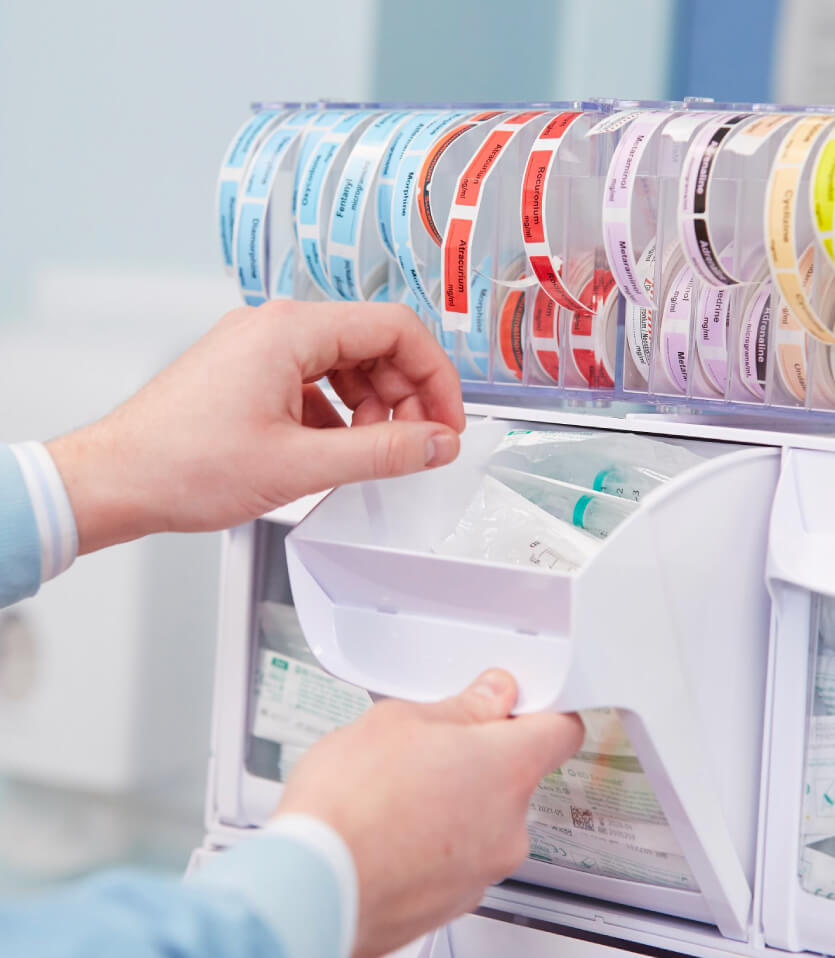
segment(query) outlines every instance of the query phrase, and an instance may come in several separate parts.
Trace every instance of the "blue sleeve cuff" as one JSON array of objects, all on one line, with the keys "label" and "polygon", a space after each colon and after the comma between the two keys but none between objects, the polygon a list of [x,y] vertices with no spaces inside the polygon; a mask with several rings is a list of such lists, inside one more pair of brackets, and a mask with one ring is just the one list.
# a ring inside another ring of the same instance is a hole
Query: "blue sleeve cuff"
[{"label": "blue sleeve cuff", "polygon": [[330,861],[307,843],[285,834],[265,832],[255,837],[242,840],[235,846],[219,855],[198,872],[193,882],[233,890],[246,896],[255,912],[271,927],[287,958],[347,958],[353,947],[353,935],[346,941],[343,902],[339,879]]},{"label": "blue sleeve cuff", "polygon": [[16,459],[25,483],[34,514],[41,547],[41,584],[66,571],[76,558],[78,550],[78,538],[74,514],[63,480],[51,455],[42,443],[31,441],[11,445],[10,450]]},{"label": "blue sleeve cuff", "polygon": [[36,594],[41,583],[41,544],[34,510],[23,475],[14,454],[8,446],[0,444],[0,608]]}]

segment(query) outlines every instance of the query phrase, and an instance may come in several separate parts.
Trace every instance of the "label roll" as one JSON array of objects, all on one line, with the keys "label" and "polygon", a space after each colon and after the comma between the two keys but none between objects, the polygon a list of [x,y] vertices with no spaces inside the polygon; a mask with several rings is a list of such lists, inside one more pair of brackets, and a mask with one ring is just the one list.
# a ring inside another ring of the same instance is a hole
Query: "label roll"
[{"label": "label roll", "polygon": [[[524,357],[528,350],[536,366],[534,377],[543,377],[549,383],[557,383],[559,379],[559,306],[541,288],[531,289],[509,288],[501,291],[497,330],[498,354],[504,370],[512,377],[518,380],[523,379]],[[508,278],[525,274],[520,264],[515,264],[508,272]],[[532,300],[528,317],[528,300]]]},{"label": "label roll", "polygon": [[416,200],[419,171],[427,154],[439,139],[472,116],[472,111],[445,111],[425,120],[415,131],[401,153],[395,176],[390,212],[395,256],[404,280],[423,311],[435,322],[440,322],[440,312],[431,292],[435,288],[440,265],[436,257],[436,247],[421,223]]},{"label": "label roll", "polygon": [[284,109],[270,109],[260,111],[246,121],[238,130],[229,145],[222,160],[218,181],[216,197],[216,208],[222,257],[226,272],[231,276],[234,272],[234,230],[237,212],[237,201],[240,185],[259,145],[270,130],[288,111]]},{"label": "label roll", "polygon": [[[458,191],[459,178],[470,176],[475,191],[481,187],[480,178],[488,175],[497,156],[473,173],[471,168],[476,158],[480,157],[483,145],[504,122],[512,122],[512,114],[494,110],[454,117],[454,122],[446,125],[432,140],[428,137],[417,139],[398,170],[398,197],[414,196],[414,203],[410,200],[393,213],[397,236],[398,260],[407,280],[423,303],[424,309],[437,320],[442,319],[437,298],[425,296],[425,291],[442,274],[443,246],[443,232]],[[487,287],[477,282],[471,272],[466,295],[477,295],[478,299],[470,300],[472,309],[480,309]],[[484,269],[494,258],[490,251],[482,251],[481,264]],[[471,316],[471,326],[480,322],[479,317]],[[452,331],[450,324],[445,323],[446,331]]]},{"label": "label roll", "polygon": [[578,140],[570,134],[588,128],[591,120],[580,122],[585,114],[575,111],[564,111],[549,119],[537,137],[529,154],[522,182],[521,213],[523,242],[530,267],[543,290],[559,305],[572,310],[586,309],[579,296],[579,290],[571,291],[565,277],[566,250],[560,250],[561,240],[551,222],[549,196],[552,180],[558,158],[566,143]]},{"label": "label roll", "polygon": [[765,396],[771,316],[771,282],[767,281],[756,288],[754,293],[745,307],[743,321],[740,328],[739,359],[739,372],[741,381],[755,399],[761,399]]},{"label": "label roll", "polygon": [[378,175],[387,151],[410,115],[402,110],[379,114],[365,129],[357,140],[339,173],[329,220],[327,249],[329,279],[338,296],[345,300],[367,300],[380,288],[388,263],[378,228],[379,218],[375,209]]},{"label": "label roll", "polygon": [[448,188],[448,195],[445,203],[439,204],[437,193],[447,185],[443,176],[439,174],[439,167],[444,157],[451,159],[454,153],[460,154],[462,146],[466,152],[468,142],[473,136],[478,134],[480,128],[485,128],[498,122],[504,115],[502,111],[486,111],[470,117],[447,132],[432,145],[425,156],[418,175],[416,198],[418,212],[422,223],[427,233],[438,247],[442,246],[442,234],[452,197],[452,183]]},{"label": "label roll", "polygon": [[[634,366],[644,381],[648,382],[652,357],[652,337],[654,309],[627,301],[625,308],[625,337],[627,353],[631,358]],[[637,276],[646,293],[648,299],[654,302],[655,292],[654,272],[655,274],[656,253],[655,240],[647,245],[637,263]]]},{"label": "label roll", "polygon": [[[731,287],[704,286],[699,296],[696,317],[696,352],[700,366],[709,385],[719,394],[725,394],[728,371],[728,333],[731,316]],[[733,261],[733,249],[731,245],[725,249],[720,258],[722,265],[729,268]]]},{"label": "label roll", "polygon": [[[489,188],[502,159],[512,154],[514,147],[520,148],[531,142],[548,118],[543,111],[526,111],[502,116],[500,122],[487,132],[477,150],[458,177],[443,238],[443,324],[445,329],[467,331],[470,323],[469,291],[476,262],[484,262],[495,237],[495,222],[499,197],[490,194]],[[488,277],[491,282],[512,287],[527,285],[527,280],[508,280],[503,277],[508,264],[491,256],[491,264],[495,274]]]},{"label": "label roll", "polygon": [[812,211],[816,239],[822,251],[831,264],[835,267],[835,133],[830,133],[818,154],[810,181],[810,204]]},{"label": "label roll", "polygon": [[678,254],[676,266],[670,269],[672,278],[663,300],[661,313],[659,358],[666,377],[675,390],[683,394],[687,392],[691,332],[694,307],[694,296],[695,274],[688,263],[682,264],[682,257]]},{"label": "label roll", "polygon": [[720,250],[734,237],[726,236],[719,247],[709,218],[711,186],[723,143],[735,129],[753,118],[749,112],[729,115],[720,115],[706,123],[698,132],[691,143],[684,160],[679,191],[679,235],[681,248],[690,267],[703,282],[716,286],[732,286],[742,281],[725,268],[720,260]]},{"label": "label roll", "polygon": [[525,318],[526,304],[526,295],[523,290],[511,289],[506,291],[499,310],[498,331],[497,337],[500,357],[505,371],[515,379],[521,380],[523,375],[524,357],[527,341]]},{"label": "label roll", "polygon": [[833,119],[827,116],[809,115],[801,118],[790,130],[781,144],[771,169],[766,196],[764,225],[768,263],[774,285],[794,318],[812,336],[829,345],[835,344],[835,335],[830,327],[833,317],[822,315],[811,298],[805,284],[797,248],[804,249],[813,238],[812,215],[808,202],[799,202],[799,195],[808,196],[808,191],[802,190],[803,179],[809,172],[810,161],[825,134],[832,127]]},{"label": "label roll", "polygon": [[581,290],[580,299],[584,306],[582,310],[574,311],[569,323],[569,349],[574,367],[589,388],[612,389],[615,383],[615,356],[617,336],[616,322],[617,318],[618,289],[610,270],[596,270]]},{"label": "label roll", "polygon": [[[764,200],[764,180],[771,149],[797,119],[797,115],[774,113],[715,114],[702,125],[691,142],[684,159],[679,190],[679,238],[684,255],[699,280],[711,286],[724,287],[757,282],[761,279],[760,251],[764,243],[760,229],[748,234],[749,214],[759,211]],[[726,259],[722,254],[733,242],[744,257],[741,263]]]},{"label": "label roll", "polygon": [[310,152],[300,176],[296,199],[295,222],[301,260],[310,279],[327,298],[336,299],[340,297],[329,276],[327,250],[328,214],[332,208],[336,185],[335,172],[341,169],[354,144],[367,126],[379,115],[366,109],[344,113],[321,137]]},{"label": "label roll", "polygon": [[[775,329],[776,365],[781,384],[788,394],[801,403],[805,402],[807,389],[808,335],[784,301],[781,300]],[[809,244],[798,262],[804,290],[811,290],[815,271],[815,251],[813,245]]]},{"label": "label roll", "polygon": [[[621,292],[629,303],[648,309],[655,305],[652,295],[654,288],[646,282],[647,277],[646,264],[643,256],[639,257],[637,250],[645,251],[651,247],[654,255],[655,216],[657,205],[648,194],[646,183],[643,189],[637,189],[640,175],[652,170],[651,156],[653,147],[658,143],[657,137],[665,125],[679,115],[674,112],[658,110],[639,113],[624,129],[610,161],[603,198],[602,212],[604,245],[611,272]],[[636,209],[640,199],[642,210]]]},{"label": "label roll", "polygon": [[[292,187],[298,147],[305,130],[316,115],[312,110],[289,113],[272,126],[255,151],[243,181],[240,185],[233,237],[234,268],[241,293],[247,305],[258,306],[271,296],[271,276],[276,270],[274,264],[280,264],[278,271],[292,270],[294,239],[291,223]],[[277,291],[293,283],[291,276],[278,278]],[[278,182],[283,170],[286,187],[278,197]]]},{"label": "label roll", "polygon": [[396,260],[396,256],[392,228],[392,202],[396,175],[402,157],[415,138],[428,123],[438,118],[439,112],[422,111],[409,115],[406,121],[395,133],[384,152],[379,174],[376,191],[377,224],[380,238],[384,248],[392,260]]}]

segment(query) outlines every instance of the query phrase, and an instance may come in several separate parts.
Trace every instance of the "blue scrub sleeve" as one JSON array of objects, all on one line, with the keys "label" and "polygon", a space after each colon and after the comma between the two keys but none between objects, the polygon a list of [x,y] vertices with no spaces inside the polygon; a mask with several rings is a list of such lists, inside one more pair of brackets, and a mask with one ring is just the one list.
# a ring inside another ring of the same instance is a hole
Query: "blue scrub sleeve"
[{"label": "blue scrub sleeve", "polygon": [[0,444],[0,608],[36,594],[41,582],[41,545],[35,515],[26,484],[16,458],[8,446]]},{"label": "blue scrub sleeve", "polygon": [[107,955],[126,958],[346,958],[353,944],[344,939],[341,892],[336,874],[326,859],[302,842],[289,837],[268,834],[240,842],[235,848],[219,854],[189,882],[151,877],[125,871],[106,873],[44,898],[0,907],[0,954],[30,958],[100,958]]}]

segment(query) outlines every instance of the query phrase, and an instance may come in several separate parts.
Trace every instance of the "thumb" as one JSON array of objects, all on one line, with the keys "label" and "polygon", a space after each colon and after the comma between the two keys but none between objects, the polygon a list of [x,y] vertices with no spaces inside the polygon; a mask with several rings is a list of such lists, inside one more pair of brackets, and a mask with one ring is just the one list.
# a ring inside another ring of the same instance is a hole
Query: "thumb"
[{"label": "thumb", "polygon": [[334,486],[368,479],[394,477],[446,464],[455,459],[461,446],[458,434],[450,427],[435,422],[398,420],[338,429],[299,429],[281,443],[280,455],[283,461],[298,462],[297,482],[304,487],[298,493],[318,491]]},{"label": "thumb", "polygon": [[517,684],[512,675],[504,670],[495,668],[484,672],[467,688],[456,696],[422,707],[429,718],[463,724],[482,723],[503,719],[508,717],[517,699]]}]

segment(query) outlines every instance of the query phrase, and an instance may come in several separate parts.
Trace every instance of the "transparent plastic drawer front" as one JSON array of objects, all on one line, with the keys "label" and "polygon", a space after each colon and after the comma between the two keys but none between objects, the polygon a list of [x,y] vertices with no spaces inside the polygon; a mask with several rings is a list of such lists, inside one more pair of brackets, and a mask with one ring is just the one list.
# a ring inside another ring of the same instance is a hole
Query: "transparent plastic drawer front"
[{"label": "transparent plastic drawer front", "polygon": [[[545,814],[532,829],[533,856],[516,876],[542,885],[712,923],[730,938],[747,938],[754,869],[770,604],[763,579],[768,519],[779,468],[778,451],[696,443],[705,460],[649,495],[579,571],[570,574],[439,554],[433,550],[455,528],[482,479],[486,459],[508,428],[491,422],[467,429],[459,459],[449,467],[415,476],[343,487],[330,495],[287,537],[288,567],[299,618],[314,654],[331,674],[376,693],[426,701],[457,692],[483,669],[500,664],[516,675],[520,688],[519,710],[583,710],[588,732],[584,752],[608,734],[594,724],[607,722],[623,736],[606,767],[593,762],[546,781],[537,793],[542,807],[571,806],[572,836],[602,824],[570,788],[584,774],[604,789],[631,776],[641,803],[635,817],[647,825],[611,847],[641,851],[646,834],[663,834],[667,841],[655,845],[655,868],[630,868],[613,856],[578,860]],[[664,866],[680,863],[680,876]]]},{"label": "transparent plastic drawer front", "polygon": [[300,627],[292,601],[287,573],[285,539],[292,525],[265,520],[232,531],[227,541],[224,581],[224,598],[217,679],[213,801],[208,810],[208,829],[226,825],[251,827],[263,824],[279,802],[281,788],[293,765],[306,749],[326,733],[357,718],[372,703],[367,693],[325,673],[312,655]]},{"label": "transparent plastic drawer front", "polygon": [[763,926],[767,943],[784,949],[835,953],[835,515],[830,502],[835,483],[835,455],[788,449],[775,501],[769,549],[769,580],[773,597],[772,660],[769,696],[770,725],[763,903]]}]

